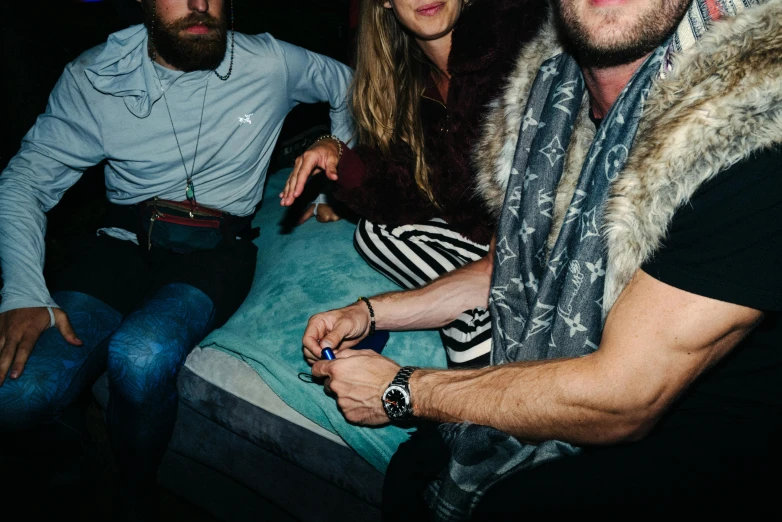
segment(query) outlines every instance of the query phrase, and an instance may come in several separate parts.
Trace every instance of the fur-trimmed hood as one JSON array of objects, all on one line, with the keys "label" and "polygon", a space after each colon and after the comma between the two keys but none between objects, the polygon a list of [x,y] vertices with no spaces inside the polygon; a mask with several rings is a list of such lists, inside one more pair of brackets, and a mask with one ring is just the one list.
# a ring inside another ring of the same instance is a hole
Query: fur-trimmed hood
[{"label": "fur-trimmed hood", "polygon": [[[672,74],[655,82],[650,91],[633,147],[623,170],[612,184],[604,215],[604,235],[608,256],[608,263],[603,304],[605,316],[634,273],[658,249],[676,210],[688,201],[700,185],[756,151],[782,142],[782,0],[771,1],[733,17],[714,22],[708,33],[692,48],[675,56]],[[497,216],[502,206],[528,95],[540,64],[561,50],[553,24],[548,24],[536,39],[524,48],[502,96],[495,101],[485,121],[482,137],[475,151],[478,192],[491,212]],[[593,127],[582,108],[568,151],[563,179],[558,194],[552,243],[594,134]]]}]

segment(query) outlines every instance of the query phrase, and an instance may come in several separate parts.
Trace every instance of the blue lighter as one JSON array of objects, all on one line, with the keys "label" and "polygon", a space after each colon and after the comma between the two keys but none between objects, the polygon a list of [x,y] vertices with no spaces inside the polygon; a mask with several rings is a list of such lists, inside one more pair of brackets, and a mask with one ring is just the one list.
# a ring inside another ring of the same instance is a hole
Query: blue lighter
[{"label": "blue lighter", "polygon": [[[390,335],[388,331],[377,331],[374,335],[369,336],[357,344],[353,349],[369,349],[374,351],[380,353],[389,339]],[[335,356],[331,348],[323,348],[321,354],[321,358],[325,360],[334,360]]]}]

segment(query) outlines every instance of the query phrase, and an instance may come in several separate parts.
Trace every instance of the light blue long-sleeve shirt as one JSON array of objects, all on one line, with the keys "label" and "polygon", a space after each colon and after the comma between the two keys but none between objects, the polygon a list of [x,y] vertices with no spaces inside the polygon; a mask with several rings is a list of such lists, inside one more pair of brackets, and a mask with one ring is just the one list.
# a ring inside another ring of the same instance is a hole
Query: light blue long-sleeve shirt
[{"label": "light blue long-sleeve shirt", "polygon": [[[107,159],[104,175],[109,201],[125,206],[154,197],[184,201],[187,173],[192,167],[200,123],[200,136],[192,179],[199,204],[240,216],[251,214],[260,201],[271,154],[287,113],[299,103],[330,102],[332,133],[347,142],[353,129],[347,106],[347,91],[352,69],[334,60],[274,39],[269,34],[253,35],[236,34],[233,71],[228,81],[222,81],[210,71],[176,72],[152,62],[147,55],[147,32],[144,26],[135,26],[111,35],[106,43],[90,50],[69,64],[50,95],[48,106],[25,137],[20,150],[0,176],[0,260],[4,282],[0,312],[26,307],[55,306],[43,279],[45,215],[89,167]],[[217,72],[227,73],[230,49]]]}]

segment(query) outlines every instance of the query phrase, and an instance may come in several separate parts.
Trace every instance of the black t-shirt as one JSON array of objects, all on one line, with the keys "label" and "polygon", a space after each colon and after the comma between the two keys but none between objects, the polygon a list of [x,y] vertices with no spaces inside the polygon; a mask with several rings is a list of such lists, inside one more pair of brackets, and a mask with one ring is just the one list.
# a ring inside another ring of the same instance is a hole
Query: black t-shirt
[{"label": "black t-shirt", "polygon": [[696,409],[718,410],[737,419],[766,419],[773,422],[782,420],[782,264],[782,147],[762,150],[721,173],[698,189],[689,202],[675,213],[662,246],[642,268],[646,273],[667,284],[692,293],[761,310],[765,314],[762,322],[716,366],[702,375],[679,400],[673,409],[681,411]]}]

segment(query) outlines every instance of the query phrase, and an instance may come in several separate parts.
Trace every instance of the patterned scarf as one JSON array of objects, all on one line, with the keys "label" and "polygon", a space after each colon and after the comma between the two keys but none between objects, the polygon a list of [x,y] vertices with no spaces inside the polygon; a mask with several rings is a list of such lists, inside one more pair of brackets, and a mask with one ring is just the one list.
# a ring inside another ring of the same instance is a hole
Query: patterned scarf
[{"label": "patterned scarf", "polygon": [[[601,237],[602,213],[611,183],[619,176],[632,147],[645,101],[654,80],[670,69],[669,55],[694,44],[712,19],[734,14],[760,2],[756,0],[694,0],[676,32],[640,66],[606,116],[589,151],[554,247],[548,253],[547,242],[553,218],[554,200],[575,121],[585,97],[585,85],[580,68],[573,57],[564,53],[544,61],[532,86],[521,128],[499,225],[490,300],[493,331],[492,364],[583,356],[599,348],[603,325],[602,306],[606,260],[605,247]],[[579,448],[560,441],[545,441],[537,445],[525,444],[495,428],[467,423],[441,424],[438,431],[452,455],[447,468],[430,485],[424,495],[437,520],[466,520],[488,489],[494,484],[511,473],[579,452]]]}]

